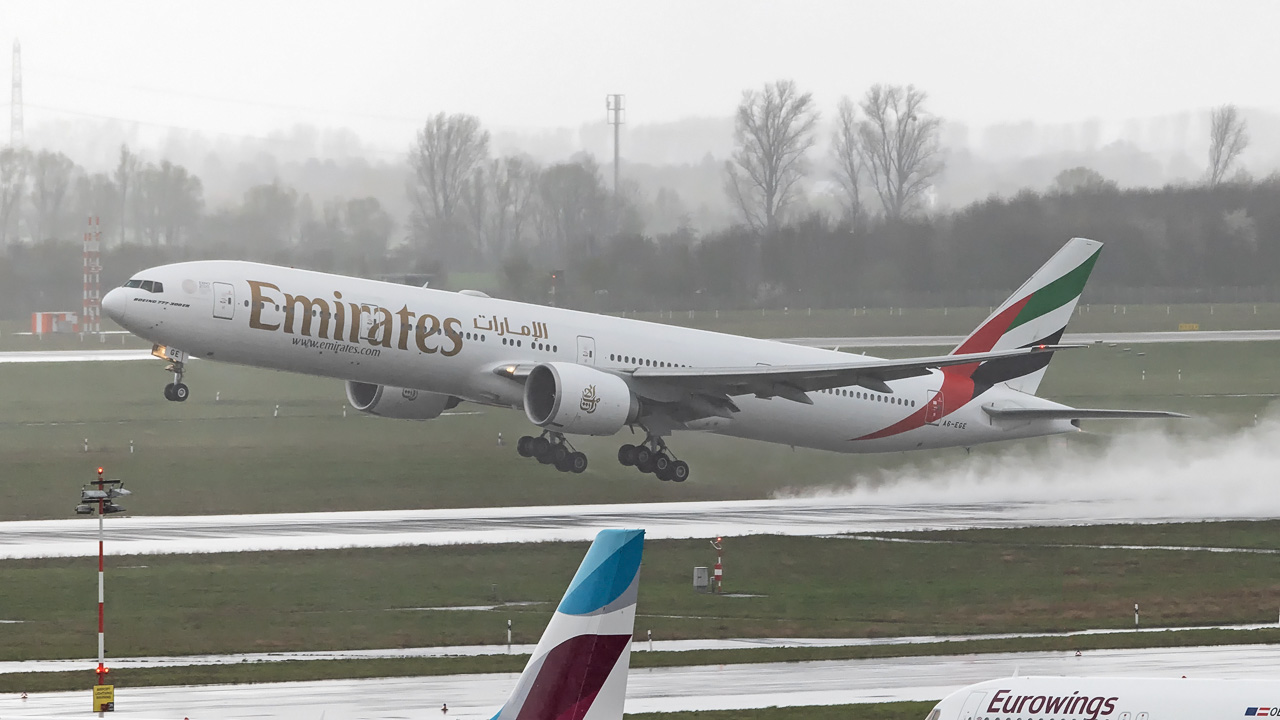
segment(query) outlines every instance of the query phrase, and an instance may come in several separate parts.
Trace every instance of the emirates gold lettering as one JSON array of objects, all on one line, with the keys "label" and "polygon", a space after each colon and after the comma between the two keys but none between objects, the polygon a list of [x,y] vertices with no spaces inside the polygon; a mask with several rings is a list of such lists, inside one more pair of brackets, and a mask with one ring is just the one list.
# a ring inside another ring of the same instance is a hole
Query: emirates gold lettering
[{"label": "emirates gold lettering", "polygon": [[266,287],[280,293],[280,288],[274,284],[249,280],[251,292],[251,305],[249,323],[251,328],[272,331],[279,329],[279,324],[268,324],[262,321],[261,314],[265,305],[269,303],[273,305],[278,304],[278,300],[274,297],[268,298],[263,291]]},{"label": "emirates gold lettering", "polygon": [[[277,284],[249,279],[250,299],[249,327],[256,330],[279,331],[288,334],[406,350],[416,349],[422,353],[451,357],[460,353],[465,343],[461,320],[453,317],[442,318],[428,313],[416,313],[404,304],[397,312],[374,304],[343,301],[342,292],[334,291],[332,301],[284,292]],[[282,310],[284,318],[279,320],[278,315]]]}]

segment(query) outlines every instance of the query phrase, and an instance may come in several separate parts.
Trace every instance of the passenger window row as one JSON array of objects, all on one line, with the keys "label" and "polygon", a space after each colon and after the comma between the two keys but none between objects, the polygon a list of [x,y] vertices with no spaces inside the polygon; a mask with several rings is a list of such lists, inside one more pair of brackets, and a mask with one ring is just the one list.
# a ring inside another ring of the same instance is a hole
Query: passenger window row
[{"label": "passenger window row", "polygon": [[[544,343],[531,341],[530,345],[531,349],[542,351],[554,352],[558,352],[558,346]],[[518,347],[522,347],[522,340],[503,337],[503,344]]]},{"label": "passenger window row", "polygon": [[916,407],[916,400],[908,400],[905,398],[877,393],[872,393],[842,388],[822,390],[819,392],[845,397],[899,405],[909,407]]},{"label": "passenger window row", "polygon": [[625,356],[614,354],[610,354],[610,360],[614,362],[619,362],[628,365],[669,368],[672,367],[689,367],[688,365],[664,361],[655,360],[630,356]]}]

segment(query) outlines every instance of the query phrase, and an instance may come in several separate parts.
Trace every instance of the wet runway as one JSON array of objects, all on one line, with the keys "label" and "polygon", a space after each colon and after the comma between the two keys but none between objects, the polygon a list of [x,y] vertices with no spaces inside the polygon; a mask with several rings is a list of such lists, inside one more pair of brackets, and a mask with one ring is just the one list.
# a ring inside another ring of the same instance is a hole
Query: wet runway
[{"label": "wet runway", "polygon": [[[1216,509],[1192,503],[1136,503],[1123,495],[1097,500],[1052,499],[1019,501],[926,502],[886,498],[876,502],[858,494],[763,500],[317,513],[107,518],[107,555],[226,552],[550,541],[588,541],[602,528],[645,527],[648,539],[675,539],[766,534],[808,536],[885,531],[1140,522],[1224,519],[1259,519],[1261,508],[1246,502]],[[97,521],[91,517],[78,519],[0,522],[0,559],[92,555],[97,553]]]},{"label": "wet runway", "polygon": [[[1280,648],[1262,645],[1227,647],[1089,651],[1078,657],[1068,652],[1015,653],[860,660],[724,665],[631,670],[625,711],[629,713],[795,706],[938,699],[963,685],[1016,673],[1024,675],[1103,675],[1127,677],[1280,678]],[[448,702],[451,718],[487,720],[495,713],[515,683],[516,674],[471,675],[222,686],[117,689],[117,718],[271,718],[283,720],[342,720],[440,717],[439,706]],[[88,714],[90,695],[88,691],[35,694],[25,703],[13,695],[0,696],[0,718],[82,717]]]},{"label": "wet runway", "polygon": [[[1138,629],[1093,629],[1065,632],[1053,632],[851,638],[758,638],[637,641],[633,643],[633,652],[684,652],[704,650],[743,650],[773,648],[810,648],[900,646],[947,642],[966,642],[1020,638],[1071,637],[1134,633],[1275,629],[1277,623],[1218,626],[1194,626],[1174,628],[1149,627]],[[205,655],[110,658],[108,663],[112,670],[169,667],[209,666],[246,663],[387,659],[467,657],[494,655],[530,655],[535,648],[533,644],[442,646],[437,647],[255,653],[228,655]],[[23,673],[90,671],[98,664],[96,659],[0,661],[0,674]]]}]

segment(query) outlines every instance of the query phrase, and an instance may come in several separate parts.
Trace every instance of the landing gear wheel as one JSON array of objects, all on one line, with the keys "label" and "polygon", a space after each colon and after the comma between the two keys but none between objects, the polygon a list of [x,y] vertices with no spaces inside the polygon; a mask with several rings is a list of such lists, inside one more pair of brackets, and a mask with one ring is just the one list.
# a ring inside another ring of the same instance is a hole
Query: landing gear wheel
[{"label": "landing gear wheel", "polygon": [[653,456],[653,472],[661,478],[665,480],[670,478],[665,477],[672,462],[671,458],[665,453],[658,453]]},{"label": "landing gear wheel", "polygon": [[634,466],[636,462],[637,447],[629,444],[623,444],[618,451],[618,460],[621,465],[626,466]]},{"label": "landing gear wheel", "polygon": [[687,463],[679,460],[672,462],[668,470],[668,474],[673,482],[683,482],[688,478],[689,472],[689,467]]},{"label": "landing gear wheel", "polygon": [[562,457],[554,461],[555,468],[561,472],[566,473],[571,472],[572,468],[570,463],[571,453],[567,453]]},{"label": "landing gear wheel", "polygon": [[553,445],[551,454],[555,465],[559,468],[566,462],[572,451],[562,443]]},{"label": "landing gear wheel", "polygon": [[634,456],[634,466],[644,473],[652,472],[652,461],[655,453],[647,447],[643,446],[636,446]]},{"label": "landing gear wheel", "polygon": [[163,392],[165,399],[171,401],[176,401],[173,393],[175,385],[174,383],[168,383],[164,388]]},{"label": "landing gear wheel", "polygon": [[184,402],[189,396],[189,387],[182,383],[178,383],[173,386],[172,395],[172,399],[178,402]]},{"label": "landing gear wheel", "polygon": [[580,474],[586,470],[588,462],[584,453],[580,452],[572,452],[568,458],[567,463],[571,471],[576,474]]},{"label": "landing gear wheel", "polygon": [[532,448],[534,442],[534,438],[527,436],[521,436],[517,442],[517,452],[522,457],[532,457],[534,454]]},{"label": "landing gear wheel", "polygon": [[535,458],[543,464],[547,464],[553,460],[550,456],[551,446],[550,442],[544,437],[532,438],[528,446],[531,456]]}]

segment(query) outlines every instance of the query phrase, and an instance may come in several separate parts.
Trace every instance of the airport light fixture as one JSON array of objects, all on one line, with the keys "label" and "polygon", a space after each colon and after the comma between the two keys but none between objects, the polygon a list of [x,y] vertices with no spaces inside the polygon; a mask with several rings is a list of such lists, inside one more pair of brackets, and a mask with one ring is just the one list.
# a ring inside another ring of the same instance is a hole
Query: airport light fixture
[{"label": "airport light fixture", "polygon": [[94,689],[94,712],[114,711],[114,688],[105,682],[109,669],[105,666],[104,619],[104,526],[103,519],[105,515],[125,512],[124,508],[114,502],[119,498],[128,496],[132,493],[123,487],[123,481],[116,479],[104,479],[104,468],[97,467],[97,478],[81,489],[81,504],[76,506],[75,513],[82,515],[97,514],[99,522],[98,545],[98,651],[97,682]]}]

